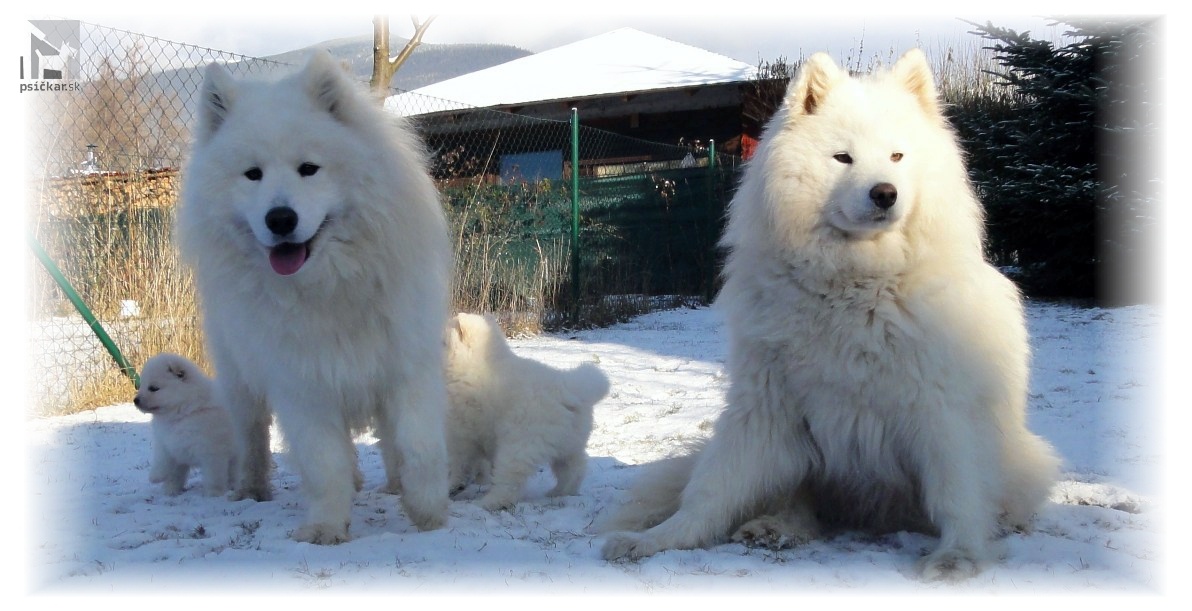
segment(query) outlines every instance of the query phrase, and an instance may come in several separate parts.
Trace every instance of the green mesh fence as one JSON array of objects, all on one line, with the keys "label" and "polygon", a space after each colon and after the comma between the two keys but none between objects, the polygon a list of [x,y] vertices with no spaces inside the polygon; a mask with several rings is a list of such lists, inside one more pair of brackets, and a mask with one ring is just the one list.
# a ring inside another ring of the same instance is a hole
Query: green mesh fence
[{"label": "green mesh fence", "polygon": [[704,144],[687,147],[651,143],[580,127],[580,199],[584,231],[580,247],[582,293],[589,296],[636,294],[689,296],[709,300],[714,292],[718,269],[717,244],[730,189],[736,184],[737,159],[716,154]]},{"label": "green mesh fence", "polygon": [[[714,153],[711,142],[685,145],[649,142],[584,126],[580,115],[578,156],[580,228],[578,251],[579,274],[571,274],[571,222],[572,132],[570,123],[537,119],[505,112],[473,108],[408,92],[389,100],[388,108],[408,118],[426,141],[432,159],[432,173],[439,182],[457,234],[462,291],[477,298],[464,309],[509,310],[527,306],[547,327],[599,324],[635,313],[661,295],[706,300],[715,293],[719,260],[715,244],[720,233],[725,207],[737,178],[739,159]],[[479,260],[506,271],[495,275],[506,283],[488,292],[489,274],[468,272]],[[496,261],[489,261],[494,243],[501,245]]]},{"label": "green mesh fence", "polygon": [[[571,159],[571,124],[482,109],[407,93],[386,101],[396,120],[407,120],[423,138],[451,226],[457,254],[454,301],[457,311],[496,311],[510,332],[603,324],[641,311],[660,296],[704,301],[714,294],[718,267],[717,242],[726,202],[736,182],[737,159],[713,153],[708,143],[652,143],[586,127],[580,115],[578,164]],[[190,273],[179,264],[171,239],[174,207],[205,65],[218,61],[240,76],[267,74],[285,65],[74,21],[78,30],[78,51],[63,80],[76,84],[70,92],[40,92],[27,96],[30,230],[135,368],[158,351],[176,351],[206,364]],[[133,389],[59,289],[30,256],[31,402],[42,413],[130,400]],[[579,171],[580,239],[572,241],[572,175]]]}]

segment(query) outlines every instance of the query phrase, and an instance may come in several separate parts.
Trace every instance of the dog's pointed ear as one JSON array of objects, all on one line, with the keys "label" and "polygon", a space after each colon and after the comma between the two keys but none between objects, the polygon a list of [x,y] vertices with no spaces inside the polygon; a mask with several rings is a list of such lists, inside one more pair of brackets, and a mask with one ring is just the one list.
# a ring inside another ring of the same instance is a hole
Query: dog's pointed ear
[{"label": "dog's pointed ear", "polygon": [[168,367],[168,372],[174,376],[179,379],[185,380],[187,375],[186,369],[182,364],[178,363],[171,363]]},{"label": "dog's pointed ear", "polygon": [[928,113],[932,115],[940,114],[938,95],[933,75],[925,55],[920,49],[915,48],[908,51],[897,60],[891,69],[893,75],[918,101],[921,107]]},{"label": "dog's pointed ear", "polygon": [[804,62],[786,92],[786,101],[791,113],[811,115],[816,113],[827,94],[836,84],[847,78],[847,74],[828,54],[820,52],[813,55]]},{"label": "dog's pointed ear", "polygon": [[461,314],[457,314],[450,319],[448,327],[448,339],[458,342],[462,342],[464,334],[464,329],[461,323]]},{"label": "dog's pointed ear", "polygon": [[325,111],[342,121],[347,118],[346,106],[352,103],[355,84],[350,81],[344,68],[327,52],[316,52],[309,61],[304,70],[306,90],[316,107]]},{"label": "dog's pointed ear", "polygon": [[200,93],[199,116],[196,137],[200,142],[208,140],[222,126],[234,102],[236,95],[236,82],[228,71],[222,64],[212,63],[207,67]]}]

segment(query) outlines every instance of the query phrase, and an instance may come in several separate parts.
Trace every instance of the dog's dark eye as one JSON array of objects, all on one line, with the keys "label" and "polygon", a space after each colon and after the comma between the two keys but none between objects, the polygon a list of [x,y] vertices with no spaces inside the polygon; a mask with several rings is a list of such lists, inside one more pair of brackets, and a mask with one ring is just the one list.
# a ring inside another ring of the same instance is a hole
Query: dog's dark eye
[{"label": "dog's dark eye", "polygon": [[898,152],[894,152],[890,157],[890,160],[896,163],[900,161],[904,157],[903,153]]},{"label": "dog's dark eye", "polygon": [[832,157],[837,161],[843,164],[853,164],[853,158],[847,153],[838,153]]},{"label": "dog's dark eye", "polygon": [[312,163],[307,162],[302,164],[298,168],[298,172],[300,176],[304,177],[308,177],[314,175],[321,167]]},{"label": "dog's dark eye", "polygon": [[151,392],[156,392],[159,390],[159,386],[152,385],[148,387],[148,391]]},{"label": "dog's dark eye", "polygon": [[257,181],[261,180],[263,176],[263,172],[260,168],[256,167],[252,167],[244,172],[244,176],[248,179],[252,181]]}]

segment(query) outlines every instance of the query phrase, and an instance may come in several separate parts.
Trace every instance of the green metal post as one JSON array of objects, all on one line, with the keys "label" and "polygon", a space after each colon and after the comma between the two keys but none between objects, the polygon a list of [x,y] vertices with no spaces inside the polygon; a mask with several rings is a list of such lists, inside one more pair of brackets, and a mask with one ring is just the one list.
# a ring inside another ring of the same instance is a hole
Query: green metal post
[{"label": "green metal post", "polygon": [[715,259],[717,236],[716,230],[717,222],[716,212],[718,208],[717,203],[718,192],[717,188],[716,161],[715,144],[714,139],[709,139],[709,153],[707,191],[707,243],[709,247],[708,254],[708,265],[706,282],[705,301],[711,303],[715,296],[716,270]]},{"label": "green metal post", "polygon": [[580,279],[579,220],[580,211],[579,206],[579,176],[580,172],[579,145],[579,121],[577,108],[572,108],[571,127],[571,162],[572,212],[571,235],[571,282],[572,288],[571,303],[572,307],[571,320],[573,326],[578,326],[579,320]]},{"label": "green metal post", "polygon": [[43,266],[66,295],[124,374],[128,376],[133,383],[134,389],[139,389],[140,380],[135,368],[130,365],[114,342],[79,295],[74,289],[58,267],[32,234],[27,234],[27,240],[32,250]]}]

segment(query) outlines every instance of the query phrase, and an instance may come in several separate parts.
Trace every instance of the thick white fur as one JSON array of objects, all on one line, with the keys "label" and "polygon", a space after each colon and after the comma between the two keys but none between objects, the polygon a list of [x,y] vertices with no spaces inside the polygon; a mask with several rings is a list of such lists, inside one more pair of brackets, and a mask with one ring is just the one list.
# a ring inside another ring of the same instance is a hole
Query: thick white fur
[{"label": "thick white fur", "polygon": [[183,491],[191,468],[198,468],[202,474],[203,494],[216,497],[227,492],[234,481],[237,464],[237,451],[230,417],[226,409],[215,401],[213,383],[193,362],[177,354],[161,353],[147,360],[140,375],[140,385],[133,402],[139,410],[152,416],[153,457],[149,478],[152,483],[162,483],[167,494],[176,495]]},{"label": "thick white fur", "polygon": [[[983,214],[967,178],[957,141],[939,110],[932,76],[922,52],[911,50],[886,72],[853,79],[824,53],[810,57],[789,88],[783,108],[773,118],[733,200],[722,244],[730,250],[718,304],[725,314],[730,347],[728,404],[707,444],[689,456],[664,461],[643,478],[620,513],[607,522],[606,530],[648,530],[610,534],[602,550],[607,559],[637,559],[666,549],[703,547],[728,539],[771,545],[795,543],[819,535],[823,526],[922,530],[940,535],[939,547],[919,562],[924,579],[958,579],[974,574],[995,555],[992,542],[1000,527],[1026,528],[1057,474],[1058,460],[1049,446],[1026,428],[1029,347],[1017,288],[983,259]],[[869,190],[885,182],[897,189],[897,202],[886,212],[875,205]]]},{"label": "thick white fur", "polygon": [[[444,420],[446,410],[442,333],[446,324],[452,254],[443,213],[419,141],[409,128],[384,112],[327,54],[317,53],[301,72],[273,82],[237,82],[218,64],[207,69],[192,157],[186,170],[178,221],[180,250],[194,269],[204,314],[204,327],[223,399],[232,412],[245,459],[238,497],[269,501],[269,425],[274,411],[309,498],[307,522],[291,535],[301,541],[330,545],[347,540],[356,468],[352,432],[373,425],[380,443],[391,490],[400,490],[404,512],[420,530],[443,527],[448,499]],[[292,276],[273,272],[266,255],[275,240],[264,220],[269,209],[285,205],[298,213],[294,240],[312,239],[309,260]],[[316,164],[317,174],[302,176],[302,164]],[[253,167],[261,171],[253,180],[245,173]]]},{"label": "thick white fur", "polygon": [[540,465],[550,464],[557,483],[548,496],[576,495],[587,470],[586,445],[593,426],[593,407],[609,392],[609,380],[594,364],[586,363],[569,371],[561,371],[534,360],[517,356],[509,347],[496,320],[489,316],[458,314],[448,327],[447,381],[450,404],[447,430],[452,490],[465,486],[470,476],[486,476],[492,486],[479,503],[491,511],[512,508],[520,498],[524,484]]}]

